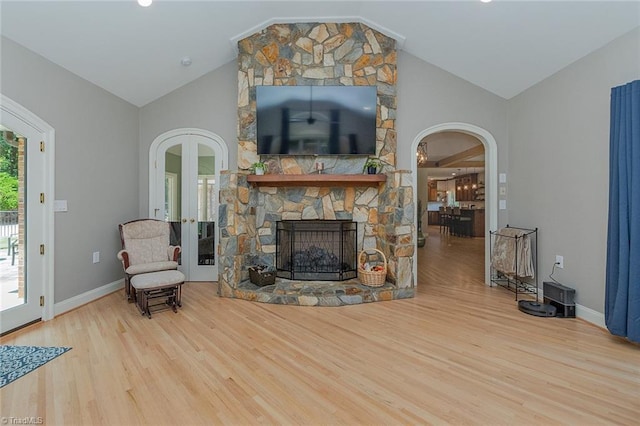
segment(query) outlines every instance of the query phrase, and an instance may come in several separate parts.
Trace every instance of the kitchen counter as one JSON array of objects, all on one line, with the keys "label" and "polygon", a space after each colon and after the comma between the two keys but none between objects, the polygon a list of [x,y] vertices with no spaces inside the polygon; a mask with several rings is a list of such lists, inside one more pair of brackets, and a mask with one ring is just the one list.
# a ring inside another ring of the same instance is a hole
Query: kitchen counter
[{"label": "kitchen counter", "polygon": [[[485,237],[485,208],[472,209],[466,208],[460,208],[461,215],[472,218],[472,237]],[[438,225],[440,222],[440,217],[439,211],[428,211],[428,225]]]},{"label": "kitchen counter", "polygon": [[473,209],[461,208],[460,211],[462,216],[468,217],[472,217],[472,237],[485,237],[485,209]]}]

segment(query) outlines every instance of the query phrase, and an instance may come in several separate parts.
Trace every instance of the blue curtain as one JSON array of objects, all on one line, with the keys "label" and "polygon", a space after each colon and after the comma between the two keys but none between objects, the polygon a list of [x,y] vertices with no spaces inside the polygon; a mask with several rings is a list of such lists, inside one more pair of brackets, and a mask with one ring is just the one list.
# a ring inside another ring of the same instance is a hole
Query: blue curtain
[{"label": "blue curtain", "polygon": [[610,188],[607,257],[605,307],[606,325],[612,334],[625,337],[632,341],[640,342],[640,79],[625,85],[613,88],[611,94],[610,153]]}]

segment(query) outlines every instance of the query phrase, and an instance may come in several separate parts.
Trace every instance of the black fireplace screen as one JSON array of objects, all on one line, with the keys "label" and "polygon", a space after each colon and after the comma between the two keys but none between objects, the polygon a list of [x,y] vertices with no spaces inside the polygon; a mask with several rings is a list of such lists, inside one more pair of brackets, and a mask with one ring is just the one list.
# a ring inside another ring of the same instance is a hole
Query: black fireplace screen
[{"label": "black fireplace screen", "polygon": [[357,277],[357,255],[356,251],[357,243],[357,224],[351,221],[333,220],[301,220],[297,221],[277,221],[276,248],[276,276],[283,278],[301,280],[339,281]]}]

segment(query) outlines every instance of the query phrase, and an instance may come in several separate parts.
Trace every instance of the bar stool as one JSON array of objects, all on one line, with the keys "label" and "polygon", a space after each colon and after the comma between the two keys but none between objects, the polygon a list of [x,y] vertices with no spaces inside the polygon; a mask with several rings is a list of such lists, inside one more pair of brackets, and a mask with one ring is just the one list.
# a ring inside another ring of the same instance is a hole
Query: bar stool
[{"label": "bar stool", "polygon": [[450,232],[451,211],[450,207],[446,207],[441,206],[439,209],[439,229],[440,233],[446,233]]},{"label": "bar stool", "polygon": [[459,228],[460,207],[454,207],[452,210],[451,214],[450,223],[450,233],[455,236],[458,236]]}]

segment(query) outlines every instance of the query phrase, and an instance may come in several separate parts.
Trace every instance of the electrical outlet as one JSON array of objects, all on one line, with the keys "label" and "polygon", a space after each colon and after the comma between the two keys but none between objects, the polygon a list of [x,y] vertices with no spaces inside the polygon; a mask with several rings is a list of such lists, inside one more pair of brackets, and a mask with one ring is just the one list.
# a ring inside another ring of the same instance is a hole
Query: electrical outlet
[{"label": "electrical outlet", "polygon": [[100,261],[100,253],[99,251],[97,252],[93,252],[93,263],[99,263]]},{"label": "electrical outlet", "polygon": [[563,269],[564,265],[563,256],[557,255],[556,254],[556,258],[555,263],[558,268]]}]

